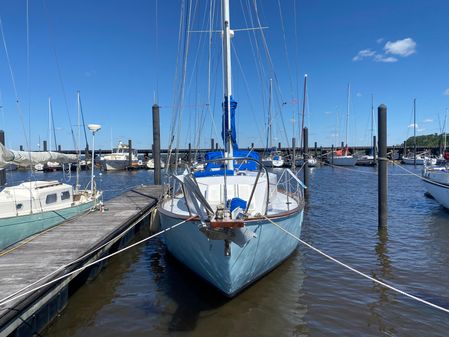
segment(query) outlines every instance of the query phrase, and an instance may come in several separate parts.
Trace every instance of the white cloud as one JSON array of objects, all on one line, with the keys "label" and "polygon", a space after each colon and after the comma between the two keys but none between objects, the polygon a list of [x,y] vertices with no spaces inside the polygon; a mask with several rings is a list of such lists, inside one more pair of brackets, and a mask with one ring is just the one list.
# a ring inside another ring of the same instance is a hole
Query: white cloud
[{"label": "white cloud", "polygon": [[325,111],[324,114],[329,115],[333,113],[330,111]]},{"label": "white cloud", "polygon": [[378,38],[376,41],[376,43],[381,44],[384,40],[384,38]]},{"label": "white cloud", "polygon": [[433,119],[429,118],[427,119],[426,119],[422,122],[427,123],[432,123],[433,121]]},{"label": "white cloud", "polygon": [[449,96],[449,88],[445,89],[446,90],[442,93],[444,94],[442,95]]},{"label": "white cloud", "polygon": [[376,54],[374,58],[374,59],[376,62],[393,63],[398,61],[398,59],[394,57],[390,56],[388,56],[388,57],[384,55]]},{"label": "white cloud", "polygon": [[363,96],[362,93],[358,92],[356,93],[356,97],[362,97]]},{"label": "white cloud", "polygon": [[365,58],[369,58],[374,56],[376,53],[377,52],[370,50],[372,49],[363,49],[365,50],[360,50],[357,54],[357,55],[353,57],[353,61],[359,61]]},{"label": "white cloud", "polygon": [[410,124],[409,123],[408,128],[414,128],[414,127],[418,128],[418,124],[412,124],[414,123]]},{"label": "white cloud", "polygon": [[406,57],[416,53],[416,42],[411,38],[405,38],[405,39],[394,41],[389,41],[385,44],[384,49],[385,53],[388,54],[398,55],[404,57]]}]

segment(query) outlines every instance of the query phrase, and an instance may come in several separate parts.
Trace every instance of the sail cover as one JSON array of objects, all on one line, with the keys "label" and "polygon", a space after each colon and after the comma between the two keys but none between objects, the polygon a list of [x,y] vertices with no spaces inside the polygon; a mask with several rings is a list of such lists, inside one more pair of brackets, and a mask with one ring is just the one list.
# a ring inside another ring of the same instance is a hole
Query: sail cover
[{"label": "sail cover", "polygon": [[48,162],[68,163],[72,163],[77,161],[77,155],[64,154],[56,152],[31,152],[10,150],[0,143],[0,168],[6,167],[7,165],[12,163],[21,166],[27,166],[40,163],[44,164]]},{"label": "sail cover", "polygon": [[229,136],[231,136],[233,150],[237,150],[238,148],[236,137],[235,118],[235,111],[237,106],[237,102],[233,100],[232,96],[230,97],[231,101],[230,100],[231,116],[231,131],[229,135],[228,106],[228,96],[225,96],[225,99],[223,103],[223,108],[222,131],[222,137],[225,145],[226,144],[228,143]]}]

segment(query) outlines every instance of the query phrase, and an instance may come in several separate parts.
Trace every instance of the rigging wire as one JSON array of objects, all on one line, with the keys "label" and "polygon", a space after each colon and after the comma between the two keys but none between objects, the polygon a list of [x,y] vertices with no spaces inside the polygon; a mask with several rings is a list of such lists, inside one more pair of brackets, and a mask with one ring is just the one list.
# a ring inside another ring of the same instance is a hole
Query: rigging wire
[{"label": "rigging wire", "polygon": [[75,149],[77,148],[77,144],[73,128],[69,107],[66,91],[62,75],[62,72],[59,60],[54,41],[54,33],[49,11],[48,9],[47,0],[42,0],[43,5],[46,16],[47,22],[47,28],[54,56],[59,80],[63,94],[65,104],[66,112],[68,119],[70,127],[73,144]]}]

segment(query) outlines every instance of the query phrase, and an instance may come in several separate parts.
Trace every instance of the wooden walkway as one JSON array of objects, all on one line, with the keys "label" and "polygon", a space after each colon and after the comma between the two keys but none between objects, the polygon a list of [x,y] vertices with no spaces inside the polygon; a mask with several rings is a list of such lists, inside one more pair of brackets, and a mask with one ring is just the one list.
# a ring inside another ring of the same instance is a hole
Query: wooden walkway
[{"label": "wooden walkway", "polygon": [[[46,282],[82,266],[118,249],[133,237],[136,225],[149,222],[149,214],[161,196],[163,191],[162,186],[143,186],[126,192],[106,202],[104,212],[96,211],[88,213],[57,226],[48,231],[36,236],[26,244],[16,246],[17,248],[0,257],[0,302],[6,297],[27,286],[53,272],[55,273]],[[8,303],[0,307],[0,336],[28,336],[41,331],[65,306],[70,295],[69,288],[70,282],[78,276],[77,282],[82,283],[92,275],[82,277],[81,272],[72,275],[47,287]],[[75,263],[64,268],[64,266],[80,258],[90,252],[88,256]],[[96,272],[101,270],[98,266]]]}]

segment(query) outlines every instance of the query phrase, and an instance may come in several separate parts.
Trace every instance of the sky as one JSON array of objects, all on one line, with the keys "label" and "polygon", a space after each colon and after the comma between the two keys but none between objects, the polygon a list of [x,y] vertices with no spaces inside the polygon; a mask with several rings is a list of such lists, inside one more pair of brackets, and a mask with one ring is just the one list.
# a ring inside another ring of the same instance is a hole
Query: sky
[{"label": "sky", "polygon": [[[173,134],[175,146],[209,147],[211,137],[220,142],[221,104],[223,93],[221,61],[220,6],[219,1],[193,0],[1,0],[0,7],[2,33],[0,49],[0,79],[1,105],[0,126],[6,133],[6,146],[17,150],[20,145],[37,151],[49,137],[48,101],[51,96],[56,138],[63,149],[74,149],[77,143],[84,145],[84,132],[78,142],[77,90],[80,94],[85,122],[103,125],[95,138],[96,148],[108,149],[131,138],[135,148],[150,148],[152,143],[151,107],[156,103],[160,105],[162,147],[167,147]],[[266,146],[270,77],[272,82],[273,143],[290,144],[292,136],[298,138],[303,99],[303,77],[307,74],[307,98],[305,122],[309,130],[309,143],[327,146],[344,141],[348,101],[348,83],[351,88],[349,104],[348,145],[370,145],[371,96],[375,107],[384,102],[388,109],[388,144],[399,144],[413,134],[413,99],[416,98],[416,131],[418,135],[441,132],[449,100],[449,20],[449,2],[442,0],[383,0],[371,1],[349,0],[231,0],[231,26],[234,30],[232,60],[233,96],[237,101],[237,134],[240,147],[245,148],[254,142],[257,147]],[[215,33],[208,33],[210,20]]]}]

